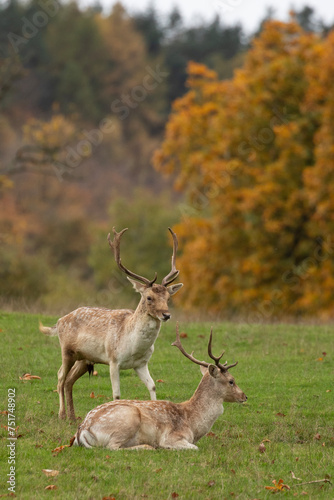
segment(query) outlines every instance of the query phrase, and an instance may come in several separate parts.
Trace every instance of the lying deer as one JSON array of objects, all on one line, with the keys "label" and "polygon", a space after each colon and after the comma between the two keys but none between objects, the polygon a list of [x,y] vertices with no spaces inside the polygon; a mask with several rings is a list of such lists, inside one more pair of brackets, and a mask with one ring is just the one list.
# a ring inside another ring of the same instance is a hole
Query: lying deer
[{"label": "lying deer", "polygon": [[171,316],[168,307],[168,301],[183,285],[182,283],[170,285],[177,277],[179,273],[175,266],[175,262],[177,247],[177,238],[174,232],[169,228],[173,238],[172,268],[169,274],[163,278],[161,285],[155,283],[158,274],[151,281],[144,277],[133,273],[122,265],[120,255],[120,241],[125,229],[118,233],[113,227],[114,241],[108,236],[108,240],[119,268],[126,274],[136,291],[141,294],[141,299],[135,311],[126,309],[116,310],[97,308],[82,307],[59,319],[54,327],[44,327],[40,322],[40,331],[47,335],[58,335],[62,354],[62,364],[58,372],[59,418],[66,418],[65,395],[69,417],[75,419],[72,391],[74,383],[88,371],[92,373],[95,362],[109,365],[113,395],[113,399],[120,399],[120,370],[133,369],[149,390],[151,399],[156,401],[156,391],[154,382],[148,370],[148,363],[154,351],[154,343],[157,338],[162,322],[169,320]]},{"label": "lying deer", "polygon": [[224,352],[218,357],[213,356],[211,349],[212,339],[212,328],[208,348],[208,354],[215,364],[199,361],[185,351],[180,340],[179,332],[177,326],[176,335],[176,340],[172,345],[177,346],[182,353],[193,362],[200,365],[203,376],[200,383],[191,399],[185,402],[176,404],[169,401],[149,401],[125,400],[108,402],[97,407],[89,412],[80,426],[73,440],[75,445],[83,446],[87,448],[96,447],[105,447],[112,450],[124,448],[136,449],[143,448],[198,449],[195,443],[210,430],[215,421],[223,412],[222,402],[245,402],[247,398],[228,371],[237,364],[221,364],[220,360]]}]

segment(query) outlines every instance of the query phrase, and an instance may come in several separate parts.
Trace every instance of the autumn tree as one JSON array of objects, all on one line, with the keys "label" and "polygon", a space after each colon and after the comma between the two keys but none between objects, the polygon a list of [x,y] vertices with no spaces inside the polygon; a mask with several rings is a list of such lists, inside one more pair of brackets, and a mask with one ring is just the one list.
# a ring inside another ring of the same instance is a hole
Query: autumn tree
[{"label": "autumn tree", "polygon": [[334,200],[331,189],[334,179],[334,132],[333,128],[334,98],[332,82],[334,75],[334,32],[326,38],[305,31],[293,20],[288,23],[268,21],[247,55],[243,68],[237,71],[232,81],[220,82],[214,72],[199,64],[189,64],[188,93],[176,102],[166,130],[165,142],[155,156],[155,164],[160,171],[175,176],[175,187],[185,193],[186,197],[178,230],[182,238],[183,257],[179,265],[188,290],[182,297],[185,307],[199,307],[226,314],[242,314],[251,320],[269,320],[279,315],[304,314],[326,317],[331,314],[334,285],[334,242],[331,236],[334,228]]}]

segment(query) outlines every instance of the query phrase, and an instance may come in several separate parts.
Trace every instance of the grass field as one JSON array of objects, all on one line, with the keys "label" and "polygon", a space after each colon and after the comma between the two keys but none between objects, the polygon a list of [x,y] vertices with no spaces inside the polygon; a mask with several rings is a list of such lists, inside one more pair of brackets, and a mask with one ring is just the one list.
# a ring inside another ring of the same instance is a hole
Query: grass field
[{"label": "grass field", "polygon": [[[265,488],[282,479],[290,488],[278,492],[279,496],[327,499],[334,499],[334,342],[333,327],[323,326],[215,324],[214,353],[226,348],[226,358],[230,363],[237,359],[239,363],[231,372],[248,397],[248,402],[243,405],[225,403],[225,413],[217,420],[210,433],[198,442],[199,451],[111,451],[104,449],[65,448],[58,454],[51,452],[57,447],[67,444],[75,432],[76,424],[58,420],[57,372],[61,362],[58,338],[44,337],[38,330],[38,316],[0,312],[1,358],[1,496],[8,494],[7,475],[10,471],[7,422],[8,389],[15,389],[15,425],[18,438],[15,444],[16,497],[20,499],[59,498],[87,500],[108,498],[123,499],[271,499],[272,491]],[[157,399],[170,399],[177,402],[190,398],[200,380],[200,370],[171,345],[175,337],[175,323],[170,322],[162,327],[150,365],[151,374],[157,382]],[[96,364],[98,376],[81,378],[74,387],[74,402],[77,415],[83,418],[89,410],[112,398],[108,367]],[[207,343],[210,324],[180,323],[180,329],[189,335],[182,341],[188,353],[194,350],[197,359],[207,359]],[[124,398],[148,399],[148,391],[132,371],[121,372],[121,391]],[[42,377],[25,382],[19,379],[26,373]],[[59,475],[47,478],[42,469],[58,470]],[[53,324],[56,318],[42,317],[44,324]],[[263,441],[266,450],[260,453],[259,446]],[[332,481],[302,484],[323,479]],[[55,490],[44,489],[55,484]]]}]

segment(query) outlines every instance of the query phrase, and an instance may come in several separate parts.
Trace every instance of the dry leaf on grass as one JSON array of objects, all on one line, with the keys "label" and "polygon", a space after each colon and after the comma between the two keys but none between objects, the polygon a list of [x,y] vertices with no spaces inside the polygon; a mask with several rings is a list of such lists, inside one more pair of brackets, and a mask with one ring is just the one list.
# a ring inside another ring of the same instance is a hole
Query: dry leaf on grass
[{"label": "dry leaf on grass", "polygon": [[276,480],[275,480],[271,482],[275,485],[273,486],[266,486],[265,489],[269,490],[273,493],[275,493],[285,490],[283,489],[290,490],[290,488],[286,483],[285,485],[282,479],[279,479],[278,483]]},{"label": "dry leaf on grass", "polygon": [[59,471],[57,470],[46,469],[42,469],[42,472],[48,477],[56,477],[59,473]]},{"label": "dry leaf on grass", "polygon": [[19,377],[20,380],[25,381],[31,380],[34,379],[39,379],[39,380],[42,378],[36,375],[32,375],[28,373],[27,373],[25,374],[21,377]]},{"label": "dry leaf on grass", "polygon": [[99,394],[95,396],[94,392],[91,392],[90,397],[91,398],[106,398],[106,396],[101,394]]},{"label": "dry leaf on grass", "polygon": [[264,444],[262,442],[259,446],[259,448],[258,448],[260,453],[264,453],[266,450],[266,448]]},{"label": "dry leaf on grass", "polygon": [[56,485],[48,485],[46,488],[45,486],[45,490],[54,490],[58,488]]},{"label": "dry leaf on grass", "polygon": [[53,453],[56,455],[61,452],[67,447],[69,447],[72,445],[70,444],[66,445],[63,445],[56,448],[52,450],[52,454]]}]

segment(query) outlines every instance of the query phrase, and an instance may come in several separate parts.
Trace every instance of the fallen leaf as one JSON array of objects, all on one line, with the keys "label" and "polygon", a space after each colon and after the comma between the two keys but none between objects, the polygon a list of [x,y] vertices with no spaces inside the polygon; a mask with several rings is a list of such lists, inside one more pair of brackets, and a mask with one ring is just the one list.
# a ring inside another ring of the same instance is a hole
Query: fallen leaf
[{"label": "fallen leaf", "polygon": [[108,497],[103,497],[102,500],[116,500],[115,497],[111,496],[106,496]]},{"label": "fallen leaf", "polygon": [[28,373],[25,374],[21,377],[19,377],[20,380],[25,381],[35,379],[41,379],[41,377],[34,375],[32,375]]},{"label": "fallen leaf", "polygon": [[162,468],[159,468],[154,471],[157,473],[158,473],[162,471]]},{"label": "fallen leaf", "polygon": [[91,392],[90,397],[91,398],[95,398],[95,396],[94,392]]},{"label": "fallen leaf", "polygon": [[164,380],[163,379],[159,379],[155,382],[160,383],[164,383]]},{"label": "fallen leaf", "polygon": [[0,414],[3,415],[8,415],[8,411],[6,409],[5,411],[1,411]]},{"label": "fallen leaf", "polygon": [[323,361],[323,359],[324,358],[321,357],[317,358],[317,361]]},{"label": "fallen leaf", "polygon": [[93,372],[93,376],[97,376],[98,374],[98,373],[95,369]]},{"label": "fallen leaf", "polygon": [[269,442],[269,443],[272,442],[268,439],[264,439],[263,438],[262,443]]},{"label": "fallen leaf", "polygon": [[48,485],[46,488],[45,486],[45,490],[54,490],[58,488],[56,485]]},{"label": "fallen leaf", "polygon": [[271,493],[276,493],[284,490],[285,489],[290,490],[290,487],[284,483],[282,479],[281,478],[278,482],[275,480],[271,482],[275,485],[273,487],[271,486],[267,486],[264,488],[273,492]]},{"label": "fallen leaf", "polygon": [[58,475],[59,473],[59,471],[57,470],[46,469],[42,469],[42,472],[48,477],[54,477]]},{"label": "fallen leaf", "polygon": [[283,413],[279,412],[275,415],[280,417],[284,417],[287,416]]},{"label": "fallen leaf", "polygon": [[67,445],[63,445],[56,448],[52,450],[52,453],[58,454],[58,453],[62,452],[64,448],[72,446],[69,444]]},{"label": "fallen leaf", "polygon": [[328,354],[326,352],[322,352],[323,356],[326,356]]},{"label": "fallen leaf", "polygon": [[332,391],[330,390],[326,390],[326,393],[330,393]]},{"label": "fallen leaf", "polygon": [[184,332],[182,332],[181,334],[180,332],[180,337],[183,338],[187,338],[188,336],[188,334]]},{"label": "fallen leaf", "polygon": [[217,435],[214,433],[210,431],[211,432],[209,432],[205,435],[208,437],[214,438],[217,438]]},{"label": "fallen leaf", "polygon": [[318,432],[314,437],[313,439],[318,440],[320,440],[321,436]]},{"label": "fallen leaf", "polygon": [[264,444],[262,442],[259,446],[259,448],[258,448],[260,453],[264,453],[266,450],[266,448]]},{"label": "fallen leaf", "polygon": [[301,478],[297,478],[292,470],[291,472],[290,470],[293,479],[298,480],[303,480]]},{"label": "fallen leaf", "polygon": [[175,492],[174,492],[171,494],[172,498],[176,498],[180,496]]},{"label": "fallen leaf", "polygon": [[208,486],[211,487],[215,485],[216,484],[214,480],[210,480],[208,483]]}]

